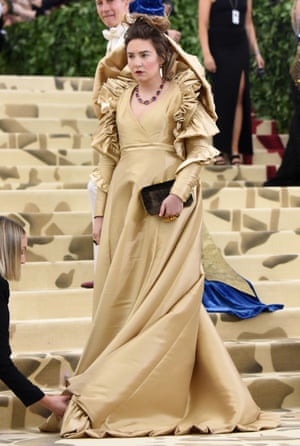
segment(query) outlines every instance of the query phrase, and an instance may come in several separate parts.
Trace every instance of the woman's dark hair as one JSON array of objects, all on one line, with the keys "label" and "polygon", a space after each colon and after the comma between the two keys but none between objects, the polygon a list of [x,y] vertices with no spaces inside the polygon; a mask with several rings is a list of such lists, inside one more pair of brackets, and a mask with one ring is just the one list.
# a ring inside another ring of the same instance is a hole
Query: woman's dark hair
[{"label": "woman's dark hair", "polygon": [[[162,68],[163,72],[163,76],[166,80],[168,77],[169,69],[173,60],[174,52],[169,43],[165,34],[165,33],[169,27],[169,22],[167,17],[161,17],[141,15],[136,15],[136,19],[129,27],[125,35],[125,48],[127,49],[129,42],[135,39],[150,40],[152,43],[159,57],[161,57],[164,61]],[[134,14],[133,19],[134,21]]]}]

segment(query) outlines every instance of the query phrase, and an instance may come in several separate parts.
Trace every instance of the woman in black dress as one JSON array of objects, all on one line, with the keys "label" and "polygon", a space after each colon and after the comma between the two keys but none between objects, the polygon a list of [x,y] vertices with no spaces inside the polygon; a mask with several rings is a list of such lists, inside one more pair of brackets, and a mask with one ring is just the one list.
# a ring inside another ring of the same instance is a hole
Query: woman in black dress
[{"label": "woman in black dress", "polygon": [[25,262],[25,254],[27,242],[27,238],[24,229],[17,223],[5,217],[0,216],[0,378],[6,385],[21,400],[25,406],[30,406],[35,403],[37,403],[53,412],[58,418],[64,415],[69,399],[69,395],[45,395],[43,391],[26,378],[17,368],[11,359],[11,350],[9,342],[9,310],[8,306],[9,300],[9,285],[8,280],[18,280],[20,276],[20,265]]},{"label": "woman in black dress", "polygon": [[216,122],[221,132],[214,137],[214,144],[223,154],[216,159],[216,164],[224,164],[227,158],[231,164],[251,163],[253,154],[251,124],[251,114],[249,84],[249,62],[250,54],[249,47],[253,50],[258,68],[264,69],[264,61],[259,52],[254,25],[252,19],[252,0],[199,0],[198,6],[199,10],[199,37],[202,50],[205,68],[210,72],[218,121]]},{"label": "woman in black dress", "polygon": [[292,9],[291,17],[293,30],[296,36],[298,47],[291,69],[291,93],[293,105],[293,113],[290,127],[289,138],[284,153],[281,164],[275,176],[264,183],[264,186],[300,186],[300,0],[295,0]]}]

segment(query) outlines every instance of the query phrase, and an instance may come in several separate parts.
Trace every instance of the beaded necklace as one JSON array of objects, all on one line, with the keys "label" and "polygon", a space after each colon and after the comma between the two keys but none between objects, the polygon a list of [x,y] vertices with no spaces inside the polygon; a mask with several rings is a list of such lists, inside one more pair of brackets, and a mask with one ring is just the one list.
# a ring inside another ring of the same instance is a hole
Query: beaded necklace
[{"label": "beaded necklace", "polygon": [[151,98],[147,100],[143,100],[140,96],[139,91],[139,89],[138,84],[135,88],[135,95],[139,103],[144,105],[148,105],[155,101],[158,97],[163,89],[165,83],[165,79],[163,79],[159,87],[156,91],[156,92]]}]

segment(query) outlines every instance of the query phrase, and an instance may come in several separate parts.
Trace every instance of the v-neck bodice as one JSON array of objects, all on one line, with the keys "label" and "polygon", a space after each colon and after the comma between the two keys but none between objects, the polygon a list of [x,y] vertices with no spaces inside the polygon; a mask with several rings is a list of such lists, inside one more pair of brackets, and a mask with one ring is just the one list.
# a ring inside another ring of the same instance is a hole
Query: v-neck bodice
[{"label": "v-neck bodice", "polygon": [[133,93],[134,85],[125,90],[119,101],[117,109],[117,123],[120,148],[121,152],[124,148],[148,146],[159,144],[169,146],[174,141],[173,130],[175,123],[173,116],[174,101],[172,99],[178,88],[175,82],[170,82],[167,89],[157,102],[153,103],[150,107],[145,106],[145,110],[140,117],[135,116],[130,104],[130,99]]}]

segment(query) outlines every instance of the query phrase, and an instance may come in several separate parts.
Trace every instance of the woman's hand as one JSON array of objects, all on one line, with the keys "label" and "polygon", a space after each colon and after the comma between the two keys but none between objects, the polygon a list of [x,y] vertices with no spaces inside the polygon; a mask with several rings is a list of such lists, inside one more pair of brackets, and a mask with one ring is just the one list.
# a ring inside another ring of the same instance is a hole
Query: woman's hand
[{"label": "woman's hand", "polygon": [[217,69],[217,67],[214,59],[212,55],[210,54],[206,56],[204,56],[204,65],[207,71],[208,70],[210,72],[215,73]]},{"label": "woman's hand", "polygon": [[100,241],[102,228],[103,222],[103,217],[101,216],[97,217],[96,216],[93,220],[93,235],[92,233],[93,238],[93,242],[97,245],[99,245]]},{"label": "woman's hand", "polygon": [[160,210],[159,216],[167,219],[171,217],[175,217],[176,218],[181,214],[183,207],[183,201],[177,196],[173,194],[169,194],[163,201],[161,205]]},{"label": "woman's hand", "polygon": [[265,64],[264,60],[259,52],[255,55],[255,56],[257,67],[261,69],[264,69],[265,65]]},{"label": "woman's hand", "polygon": [[62,418],[67,408],[69,402],[71,398],[71,393],[66,393],[68,394],[56,395],[46,395],[38,402],[44,407],[45,407],[55,414],[56,418]]},{"label": "woman's hand", "polygon": [[169,29],[168,32],[169,37],[173,39],[176,43],[179,43],[181,36],[181,32],[178,31],[174,29]]}]

